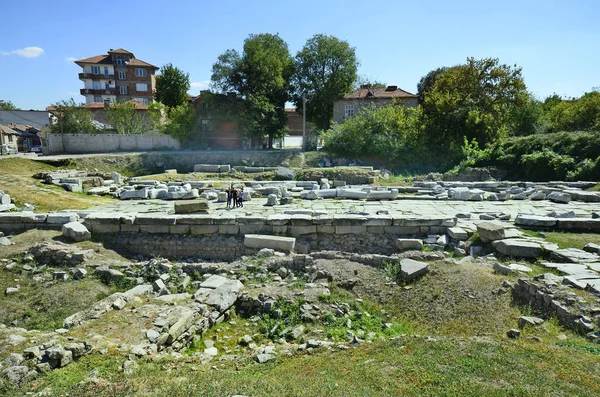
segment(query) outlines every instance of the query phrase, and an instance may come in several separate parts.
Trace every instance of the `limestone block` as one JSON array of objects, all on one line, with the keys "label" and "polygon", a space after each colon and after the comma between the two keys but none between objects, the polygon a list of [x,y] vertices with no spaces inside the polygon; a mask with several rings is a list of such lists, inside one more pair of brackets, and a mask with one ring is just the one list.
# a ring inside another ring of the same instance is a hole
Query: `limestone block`
[{"label": "limestone block", "polygon": [[335,214],[334,216],[333,225],[338,226],[358,226],[365,225],[367,221],[367,217],[362,215],[342,214]]},{"label": "limestone block", "polygon": [[331,225],[320,225],[322,224],[316,225],[316,227],[317,233],[322,234],[335,234],[336,230],[336,227]]},{"label": "limestone block", "polygon": [[390,189],[392,190],[384,191],[370,191],[368,196],[367,199],[370,200],[393,200],[397,198],[399,193],[397,189]]},{"label": "limestone block", "polygon": [[226,202],[227,200],[227,192],[220,192],[218,193],[217,202]]},{"label": "limestone block", "polygon": [[480,237],[484,242],[497,240],[505,238],[505,231],[504,226],[498,223],[493,222],[489,221],[484,221],[477,224],[477,230],[480,235]]},{"label": "limestone block", "polygon": [[429,269],[427,263],[417,261],[410,259],[402,259],[400,263],[401,271],[401,278],[405,281],[410,281],[427,273]]},{"label": "limestone block", "polygon": [[364,223],[364,225],[369,226],[391,226],[393,221],[391,215],[385,215],[381,214],[383,215],[369,215]]},{"label": "limestone block", "polygon": [[218,232],[219,230],[219,226],[217,225],[190,225],[190,232],[193,236],[194,235],[213,234]]},{"label": "limestone block", "polygon": [[[416,226],[386,226],[385,228],[385,232],[389,234],[402,235],[422,235],[423,233],[420,227]],[[425,234],[428,230],[428,227],[425,232]]]},{"label": "limestone block", "polygon": [[207,200],[199,199],[195,200],[180,201],[174,203],[175,214],[181,214],[202,212],[206,212],[209,208],[209,204]]},{"label": "limestone block", "polygon": [[236,222],[239,224],[247,224],[260,225],[264,225],[266,222],[267,217],[260,215],[238,215],[236,218]]},{"label": "limestone block", "polygon": [[92,224],[91,227],[91,232],[93,233],[104,234],[116,234],[120,232],[120,226],[122,225],[116,224]]},{"label": "limestone block", "polygon": [[318,191],[318,196],[322,198],[336,198],[337,196],[338,190],[336,189],[328,189],[330,188],[323,189],[323,188]]},{"label": "limestone block", "polygon": [[239,232],[239,226],[237,225],[224,225],[222,224],[218,226],[219,228],[218,233],[220,234],[224,234],[237,235]]},{"label": "limestone block", "polygon": [[468,235],[466,231],[463,229],[459,227],[451,227],[447,229],[447,232],[451,239],[458,241],[464,241],[468,239]]},{"label": "limestone block", "polygon": [[507,239],[498,241],[495,247],[501,254],[509,256],[531,258],[536,258],[542,255],[543,251],[542,247],[538,243],[527,241],[515,239]]},{"label": "limestone block", "polygon": [[121,224],[120,227],[120,231],[123,233],[138,233],[140,230],[140,226],[138,225]]},{"label": "limestone block", "polygon": [[410,250],[421,250],[423,246],[423,241],[420,239],[397,239],[395,245],[396,243],[396,248],[401,251]]},{"label": "limestone block", "polygon": [[267,235],[247,234],[244,237],[244,245],[249,248],[253,248],[257,249],[268,248],[277,250],[282,251],[291,251],[294,249],[296,238]]},{"label": "limestone block", "polygon": [[46,223],[51,224],[66,224],[66,223],[79,221],[80,217],[77,213],[63,212],[59,212],[57,213],[49,213],[46,219]]},{"label": "limestone block", "polygon": [[290,215],[282,214],[274,214],[267,216],[266,221],[267,224],[277,226],[286,225],[290,223],[291,219]]},{"label": "limestone block", "polygon": [[192,215],[179,215],[175,217],[175,224],[201,225],[211,225],[214,223],[212,215],[202,214],[194,214]]},{"label": "limestone block", "polygon": [[288,226],[286,225],[275,225],[271,226],[272,230],[270,231],[274,234],[279,234],[283,235],[287,234],[288,230]]},{"label": "limestone block", "polygon": [[172,234],[179,235],[186,234],[190,233],[190,225],[170,225],[169,228],[169,233]]},{"label": "limestone block", "polygon": [[557,229],[562,230],[585,231],[594,232],[596,233],[600,231],[600,219],[580,218],[574,218],[570,219],[557,219]]},{"label": "limestone block", "polygon": [[267,198],[266,206],[274,206],[278,204],[278,198],[276,194],[269,194]]},{"label": "limestone block", "polygon": [[135,199],[146,199],[148,198],[148,194],[149,188],[144,187],[144,188],[137,190],[122,190],[119,196],[120,200]]},{"label": "limestone block", "polygon": [[518,226],[541,227],[552,227],[557,225],[557,219],[548,217],[542,216],[523,214],[518,214],[515,220],[515,225]]},{"label": "limestone block", "polygon": [[385,232],[385,227],[383,226],[366,226],[368,235],[369,234],[384,234]]},{"label": "limestone block", "polygon": [[367,230],[367,226],[335,226],[335,233],[338,234],[366,234]]},{"label": "limestone block", "polygon": [[316,226],[314,225],[312,226],[289,226],[288,229],[289,234],[293,236],[309,234],[313,234],[316,233]]},{"label": "limestone block", "polygon": [[559,203],[568,203],[571,201],[571,197],[569,193],[562,192],[558,192],[554,191],[556,192],[551,192],[547,197],[548,200]]},{"label": "limestone block", "polygon": [[219,172],[222,173],[230,172],[231,171],[231,167],[228,163],[227,165],[219,165]]},{"label": "limestone block", "polygon": [[290,220],[290,224],[293,226],[309,226],[313,225],[313,220],[311,215],[295,214],[293,215],[288,215]]},{"label": "limestone block", "polygon": [[417,218],[413,216],[399,216],[397,217],[393,217],[393,226],[409,226],[407,227],[415,226],[438,226],[448,219],[447,218],[433,217],[428,217],[426,216]]},{"label": "limestone block", "polygon": [[87,240],[91,239],[91,234],[89,230],[82,224],[78,222],[70,222],[62,225],[62,235],[74,241],[78,242]]},{"label": "limestone block", "polygon": [[240,234],[244,235],[250,233],[248,234],[267,233],[272,233],[273,227],[274,226],[262,224],[240,224],[239,226],[239,230]]},{"label": "limestone block", "polygon": [[170,225],[140,225],[140,232],[142,232],[154,234],[168,234],[170,229]]},{"label": "limestone block", "polygon": [[148,213],[138,214],[134,220],[134,224],[143,225],[174,225],[176,221],[177,217],[172,215],[168,215],[157,213],[158,214]]},{"label": "limestone block", "polygon": [[338,192],[337,196],[341,198],[348,199],[367,199],[369,193],[365,191],[354,189],[340,189]]}]

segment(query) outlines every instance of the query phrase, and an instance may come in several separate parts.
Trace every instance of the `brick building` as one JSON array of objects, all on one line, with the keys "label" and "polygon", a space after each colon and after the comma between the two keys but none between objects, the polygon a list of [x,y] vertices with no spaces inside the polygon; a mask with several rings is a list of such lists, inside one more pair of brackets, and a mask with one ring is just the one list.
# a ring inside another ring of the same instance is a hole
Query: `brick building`
[{"label": "brick building", "polygon": [[133,53],[121,48],[116,50],[110,49],[107,54],[99,55],[75,61],[83,70],[78,76],[85,86],[79,91],[86,99],[86,104],[101,102],[114,102],[118,100],[133,100],[146,105],[153,100],[153,94],[155,87],[155,75],[158,67],[136,58]]}]

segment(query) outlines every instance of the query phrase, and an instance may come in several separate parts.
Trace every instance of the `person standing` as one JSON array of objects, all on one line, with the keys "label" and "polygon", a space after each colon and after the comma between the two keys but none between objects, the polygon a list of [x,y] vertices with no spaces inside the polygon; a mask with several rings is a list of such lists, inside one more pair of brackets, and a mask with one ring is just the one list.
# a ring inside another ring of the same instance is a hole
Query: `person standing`
[{"label": "person standing", "polygon": [[238,201],[238,205],[239,207],[243,207],[243,201],[244,187],[242,186],[239,194]]},{"label": "person standing", "polygon": [[226,190],[227,196],[227,203],[226,208],[230,208],[232,205],[233,194],[232,191],[232,187],[231,187]]},{"label": "person standing", "polygon": [[232,200],[234,208],[236,206],[237,206],[238,195],[238,191],[234,188],[233,187],[231,188],[232,192]]}]

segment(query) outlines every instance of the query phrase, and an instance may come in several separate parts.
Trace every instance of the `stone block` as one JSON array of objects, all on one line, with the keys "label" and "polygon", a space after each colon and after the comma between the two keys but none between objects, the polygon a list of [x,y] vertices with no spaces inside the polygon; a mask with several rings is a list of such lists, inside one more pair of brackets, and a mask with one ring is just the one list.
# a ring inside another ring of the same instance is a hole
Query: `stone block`
[{"label": "stone block", "polygon": [[509,256],[531,258],[536,258],[542,255],[543,250],[540,244],[533,242],[515,239],[508,239],[504,240],[499,240],[495,247],[501,254]]},{"label": "stone block", "polygon": [[147,199],[148,197],[148,193],[149,189],[147,188],[141,188],[143,189],[135,190],[122,190],[120,194],[119,193],[119,198],[122,200],[135,199]]},{"label": "stone block", "polygon": [[182,214],[202,212],[206,212],[209,208],[209,204],[207,200],[199,199],[195,199],[197,200],[193,200],[179,201],[174,203],[175,214]]},{"label": "stone block", "polygon": [[367,199],[368,195],[368,192],[360,190],[354,189],[340,189],[337,193],[337,197],[347,199]]},{"label": "stone block", "polygon": [[366,216],[346,214],[334,214],[333,226],[361,226],[366,224],[367,220]]},{"label": "stone block", "polygon": [[231,170],[231,166],[227,164],[228,165],[219,165],[219,172],[222,173],[230,172]]},{"label": "stone block", "polygon": [[293,251],[294,247],[295,247],[296,239],[291,237],[284,237],[268,235],[246,234],[244,238],[244,245],[249,248],[260,249],[264,248],[268,248],[277,250],[282,251]]},{"label": "stone block", "polygon": [[489,221],[484,221],[477,224],[477,230],[480,235],[480,237],[484,242],[491,241],[499,240],[505,238],[505,230],[504,226],[498,223],[493,222]]},{"label": "stone block", "polygon": [[549,194],[548,193],[547,199],[554,202],[561,203],[569,203],[571,199],[571,198],[570,194],[562,192],[556,192],[556,191]]},{"label": "stone block", "polygon": [[271,226],[273,235],[274,234],[283,234],[281,235],[287,234],[288,230],[288,226],[286,225],[274,225],[272,226]]},{"label": "stone block", "polygon": [[176,217],[172,215],[158,214],[153,214],[149,213],[147,214],[138,214],[135,219],[133,224],[142,225],[174,225],[176,222]]},{"label": "stone block", "polygon": [[172,234],[179,235],[186,234],[190,233],[190,225],[170,225],[169,228],[169,233]]},{"label": "stone block", "polygon": [[237,224],[236,217],[234,214],[222,214],[222,215],[214,217],[213,219],[213,223],[217,225],[235,225]]},{"label": "stone block", "polygon": [[190,232],[192,235],[196,235],[213,234],[218,232],[219,230],[219,226],[217,225],[190,225]]},{"label": "stone block", "polygon": [[212,225],[214,222],[212,216],[207,214],[196,214],[192,215],[182,215],[176,216],[175,221],[176,224],[199,225]]},{"label": "stone block", "polygon": [[316,225],[312,225],[314,226],[289,226],[288,229],[288,233],[293,236],[309,234],[315,234],[316,232]]},{"label": "stone block", "polygon": [[87,240],[91,239],[91,233],[82,223],[78,222],[70,222],[62,225],[62,235],[74,241],[78,242]]},{"label": "stone block", "polygon": [[515,220],[515,226],[527,226],[536,228],[538,227],[542,228],[549,227],[554,227],[557,223],[557,219],[549,217],[533,215],[523,214],[518,214]]},{"label": "stone block", "polygon": [[427,273],[429,269],[427,263],[417,261],[410,259],[402,259],[400,263],[401,271],[401,278],[405,281],[410,281]]},{"label": "stone block", "polygon": [[266,222],[267,217],[260,215],[238,215],[236,218],[236,223],[241,224],[264,225]]},{"label": "stone block", "polygon": [[398,197],[399,191],[398,193],[398,189],[390,189],[392,190],[382,191],[376,191],[374,190],[370,191],[367,200],[394,200]]},{"label": "stone block", "polygon": [[367,230],[367,226],[335,226],[335,233],[338,234],[366,234]]},{"label": "stone block", "polygon": [[600,219],[582,218],[573,218],[571,219],[557,219],[557,229],[569,231],[569,230],[582,232],[586,231],[596,233],[600,231]]},{"label": "stone block", "polygon": [[410,250],[421,250],[423,246],[423,241],[419,239],[397,239],[395,243],[397,249],[401,251]]},{"label": "stone block", "polygon": [[[383,226],[366,226],[368,235],[369,234],[384,234],[385,232],[385,227]],[[318,229],[317,230],[318,232]]]},{"label": "stone block", "polygon": [[290,224],[293,226],[309,226],[313,225],[313,220],[311,215],[293,214],[295,215],[289,215]]},{"label": "stone block", "polygon": [[218,225],[218,233],[221,234],[237,235],[239,232],[239,225],[225,225],[221,224],[223,225]]},{"label": "stone block", "polygon": [[391,226],[393,221],[391,215],[369,215],[364,223],[364,225],[369,226]]},{"label": "stone block", "polygon": [[170,225],[140,225],[140,232],[143,232],[153,234],[168,234],[169,232]]},{"label": "stone block", "polygon": [[60,212],[58,213],[49,213],[46,219],[46,223],[51,224],[64,224],[81,220],[77,213],[64,213]]},{"label": "stone block", "polygon": [[316,227],[317,233],[322,234],[335,234],[336,230],[336,227],[332,225],[324,225],[318,224],[320,225],[316,225]]},{"label": "stone block", "polygon": [[429,217],[420,217],[418,218],[414,217],[400,216],[393,218],[393,225],[396,226],[414,227],[415,226],[440,226],[447,218]]},{"label": "stone block", "polygon": [[120,227],[120,231],[123,233],[138,233],[140,230],[140,226],[138,225],[121,224]]},{"label": "stone block", "polygon": [[417,226],[386,226],[385,228],[385,232],[389,234],[400,235],[404,235],[408,236],[413,235],[422,235],[421,228]]},{"label": "stone block", "polygon": [[459,227],[451,227],[447,229],[447,232],[450,238],[457,241],[464,241],[468,239],[468,233],[463,229]]},{"label": "stone block", "polygon": [[266,221],[268,225],[280,226],[289,224],[291,221],[291,217],[290,215],[282,214],[274,214],[267,216]]},{"label": "stone block", "polygon": [[253,234],[262,233],[267,234],[272,232],[274,226],[262,224],[242,224],[240,225],[239,226],[240,230],[240,234],[244,235],[247,234]]},{"label": "stone block", "polygon": [[110,233],[113,234],[118,234],[120,231],[120,226],[122,225],[116,224],[95,224],[91,225],[91,233],[106,234]]}]

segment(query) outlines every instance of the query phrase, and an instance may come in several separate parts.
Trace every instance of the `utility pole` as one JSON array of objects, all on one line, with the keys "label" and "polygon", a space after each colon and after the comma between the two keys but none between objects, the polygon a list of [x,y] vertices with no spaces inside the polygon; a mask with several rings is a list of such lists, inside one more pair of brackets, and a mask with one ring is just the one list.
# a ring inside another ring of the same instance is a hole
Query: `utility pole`
[{"label": "utility pole", "polygon": [[305,151],[306,151],[306,104],[306,98],[303,93],[302,101],[303,99],[303,131],[302,150]]}]

